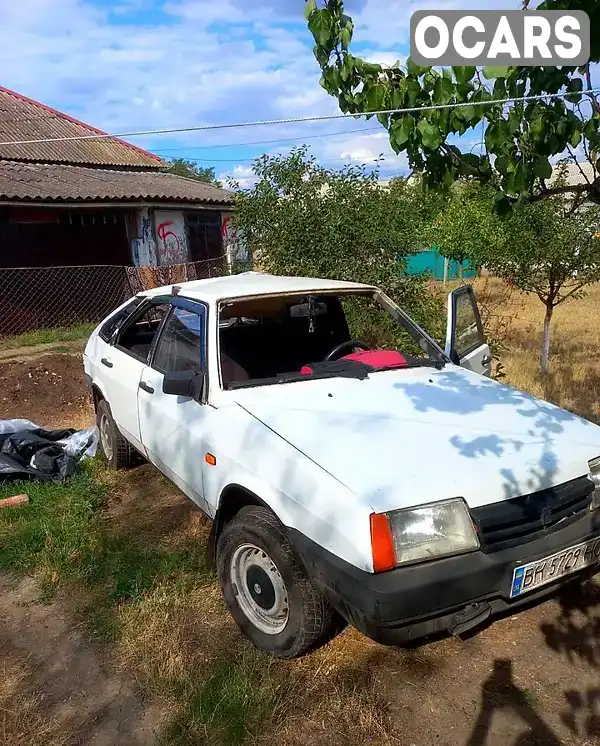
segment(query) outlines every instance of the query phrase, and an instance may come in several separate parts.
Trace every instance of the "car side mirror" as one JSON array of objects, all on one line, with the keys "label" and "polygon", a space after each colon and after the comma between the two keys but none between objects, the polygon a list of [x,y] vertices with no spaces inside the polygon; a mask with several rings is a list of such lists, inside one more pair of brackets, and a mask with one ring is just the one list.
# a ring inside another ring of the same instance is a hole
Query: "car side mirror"
[{"label": "car side mirror", "polygon": [[163,380],[163,393],[168,394],[186,397],[190,397],[196,400],[200,400],[203,394],[204,382],[204,378],[203,374],[192,371],[177,371],[164,374]]}]

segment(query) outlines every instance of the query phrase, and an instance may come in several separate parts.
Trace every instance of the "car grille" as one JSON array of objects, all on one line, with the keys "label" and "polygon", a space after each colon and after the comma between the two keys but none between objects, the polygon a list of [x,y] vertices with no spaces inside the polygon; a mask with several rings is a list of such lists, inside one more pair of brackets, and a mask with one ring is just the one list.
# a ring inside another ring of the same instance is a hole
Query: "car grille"
[{"label": "car grille", "polygon": [[471,514],[477,526],[482,549],[486,551],[493,551],[513,546],[533,539],[563,527],[566,523],[576,519],[589,508],[594,485],[587,477],[582,477],[560,485],[527,495],[472,509]]}]

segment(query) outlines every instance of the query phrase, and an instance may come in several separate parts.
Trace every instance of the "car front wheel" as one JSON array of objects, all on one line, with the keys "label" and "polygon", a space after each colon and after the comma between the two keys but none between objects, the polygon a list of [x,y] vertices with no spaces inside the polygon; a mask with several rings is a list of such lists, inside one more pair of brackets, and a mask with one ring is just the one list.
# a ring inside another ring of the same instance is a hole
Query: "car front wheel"
[{"label": "car front wheel", "polygon": [[103,398],[97,405],[96,417],[97,425],[99,432],[99,439],[100,451],[104,459],[109,466],[116,469],[128,468],[132,462],[132,450],[129,444],[120,433],[112,416],[108,403]]},{"label": "car front wheel", "polygon": [[266,507],[248,506],[241,509],[231,522],[224,527],[217,544],[217,570],[225,601],[238,626],[257,647],[283,658],[297,657],[314,648],[331,634],[336,616],[333,609],[311,584],[297,558],[278,519]]}]

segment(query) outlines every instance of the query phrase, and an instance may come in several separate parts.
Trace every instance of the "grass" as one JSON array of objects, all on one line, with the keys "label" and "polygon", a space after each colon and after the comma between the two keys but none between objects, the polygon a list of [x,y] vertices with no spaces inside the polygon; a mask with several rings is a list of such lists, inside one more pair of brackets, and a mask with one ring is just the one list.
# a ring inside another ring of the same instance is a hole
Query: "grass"
[{"label": "grass", "polygon": [[516,388],[522,389],[596,422],[600,422],[600,340],[594,323],[600,303],[600,283],[589,287],[584,299],[567,301],[555,309],[551,329],[551,348],[550,369],[547,377],[540,374],[539,365],[544,307],[537,297],[511,290],[495,278],[482,278],[473,283],[484,309],[490,309],[489,325],[493,334],[501,343],[500,359],[506,376],[505,381]]},{"label": "grass", "polygon": [[13,349],[43,344],[54,343],[78,341],[87,339],[95,327],[96,323],[83,323],[70,326],[44,329],[38,329],[11,336],[0,336],[0,350]]},{"label": "grass", "polygon": [[[242,637],[224,606],[218,584],[206,565],[207,524],[191,524],[180,510],[173,520],[174,509],[185,505],[179,493],[148,465],[126,473],[111,472],[93,461],[81,473],[63,484],[28,482],[0,486],[0,497],[27,491],[31,501],[23,508],[0,511],[0,571],[35,575],[40,585],[38,604],[68,598],[90,635],[111,651],[111,664],[136,680],[146,693],[162,702],[161,743],[176,746],[195,743],[238,746],[247,743],[271,743],[272,736],[282,745],[317,741],[331,730],[344,742],[357,744],[386,732],[385,709],[377,694],[375,676],[362,667],[355,646],[366,647],[359,635],[349,637],[337,651],[334,664],[325,649],[301,661],[281,661],[252,648]],[[27,699],[16,687],[12,697],[26,703]]]}]

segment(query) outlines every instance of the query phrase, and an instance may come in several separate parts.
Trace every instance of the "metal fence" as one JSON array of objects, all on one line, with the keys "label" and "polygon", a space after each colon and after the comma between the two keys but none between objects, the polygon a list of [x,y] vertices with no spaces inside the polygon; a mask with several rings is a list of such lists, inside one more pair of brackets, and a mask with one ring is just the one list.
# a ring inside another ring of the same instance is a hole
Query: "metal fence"
[{"label": "metal fence", "polygon": [[97,322],[128,298],[143,290],[154,287],[227,274],[230,270],[225,256],[213,259],[176,265],[132,267],[109,265],[9,268],[0,268],[0,336],[10,336],[33,330],[72,326],[80,324]]}]

